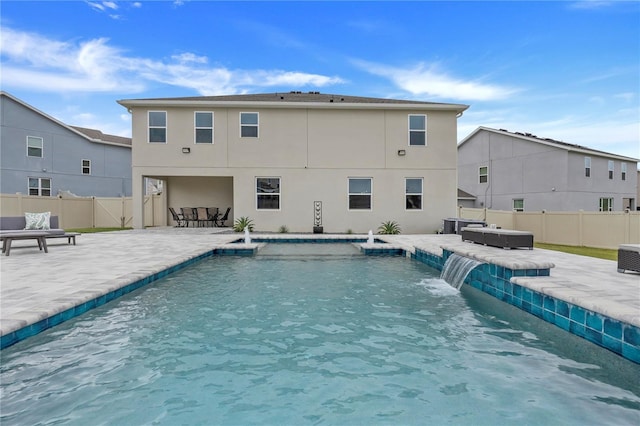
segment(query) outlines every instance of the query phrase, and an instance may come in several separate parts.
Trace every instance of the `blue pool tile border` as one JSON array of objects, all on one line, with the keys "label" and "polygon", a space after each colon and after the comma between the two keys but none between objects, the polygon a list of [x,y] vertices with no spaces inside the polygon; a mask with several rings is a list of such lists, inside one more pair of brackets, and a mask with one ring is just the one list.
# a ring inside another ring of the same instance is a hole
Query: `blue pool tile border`
[{"label": "blue pool tile border", "polygon": [[[511,282],[512,277],[550,276],[550,269],[518,269],[514,270],[496,265],[485,263],[474,268],[465,280],[466,284],[493,296],[500,300],[515,306],[571,333],[612,351],[631,361],[640,364],[640,328],[624,322],[616,320],[601,314]],[[410,258],[423,263],[441,272],[445,262],[452,252],[444,249],[441,257],[417,248]]]},{"label": "blue pool tile border", "polygon": [[85,313],[90,310],[103,305],[111,301],[167,276],[168,275],[214,255],[216,250],[211,250],[178,264],[141,279],[137,280],[117,289],[91,300],[24,327],[8,333],[0,337],[0,350],[4,349],[41,332]]}]

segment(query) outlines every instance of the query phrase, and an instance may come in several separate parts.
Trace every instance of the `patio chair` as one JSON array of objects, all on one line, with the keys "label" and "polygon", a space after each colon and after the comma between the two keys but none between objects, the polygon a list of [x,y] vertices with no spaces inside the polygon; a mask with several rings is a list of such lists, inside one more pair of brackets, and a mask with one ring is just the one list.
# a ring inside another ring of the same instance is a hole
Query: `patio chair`
[{"label": "patio chair", "polygon": [[226,220],[228,220],[229,213],[231,209],[231,207],[228,207],[223,215],[216,220],[216,226],[220,227],[224,227],[225,226],[224,224]]},{"label": "patio chair", "polygon": [[181,207],[180,209],[184,219],[187,227],[189,226],[189,222],[197,223],[197,217],[195,211],[195,209],[191,207]]},{"label": "patio chair", "polygon": [[186,222],[184,217],[182,213],[177,213],[174,208],[170,207],[169,208],[170,212],[173,218],[173,219],[176,223],[175,227],[182,227],[186,226]]},{"label": "patio chair", "polygon": [[211,221],[212,225],[216,227],[216,222],[219,216],[219,209],[216,207],[210,207],[206,209],[209,221]]},{"label": "patio chair", "polygon": [[203,207],[199,207],[194,209],[196,213],[196,219],[199,227],[200,226],[207,226],[209,222],[211,222],[207,209]]}]

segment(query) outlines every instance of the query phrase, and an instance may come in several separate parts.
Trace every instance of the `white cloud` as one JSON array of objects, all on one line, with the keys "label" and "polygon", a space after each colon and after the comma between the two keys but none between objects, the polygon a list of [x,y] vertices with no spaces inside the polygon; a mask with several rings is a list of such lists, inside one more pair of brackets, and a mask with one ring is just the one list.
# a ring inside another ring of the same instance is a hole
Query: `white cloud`
[{"label": "white cloud", "polygon": [[467,101],[481,101],[505,99],[519,92],[519,89],[510,87],[483,83],[477,80],[466,80],[451,76],[438,69],[437,65],[427,65],[421,62],[411,67],[403,68],[378,64],[354,59],[353,63],[360,68],[372,74],[387,78],[400,88],[414,96],[428,96],[433,98],[452,99]]},{"label": "white cloud", "polygon": [[159,83],[192,89],[203,95],[243,93],[261,87],[271,87],[285,85],[295,87],[308,86],[320,87],[344,82],[340,78],[296,71],[276,70],[232,70],[225,67],[207,67],[208,58],[187,52],[172,57],[167,61],[125,56],[124,52],[109,45],[109,40],[105,38],[94,39],[80,43],[51,40],[36,34],[26,33],[3,27],[1,34],[0,53],[2,60],[3,86],[26,88],[49,92],[102,92],[135,93],[144,91],[150,84]]}]

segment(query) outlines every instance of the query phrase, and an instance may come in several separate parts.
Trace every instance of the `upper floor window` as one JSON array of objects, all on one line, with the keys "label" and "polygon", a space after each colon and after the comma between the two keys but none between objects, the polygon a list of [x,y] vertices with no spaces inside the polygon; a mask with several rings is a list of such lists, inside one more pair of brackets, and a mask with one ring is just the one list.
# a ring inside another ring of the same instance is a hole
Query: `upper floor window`
[{"label": "upper floor window", "polygon": [[213,112],[195,112],[195,143],[200,143],[213,144]]},{"label": "upper floor window", "polygon": [[590,177],[591,173],[591,158],[589,157],[584,157],[585,171],[585,175],[586,177]]},{"label": "upper floor window", "polygon": [[405,194],[406,210],[421,210],[422,206],[423,178],[405,178]]},{"label": "upper floor window", "polygon": [[27,136],[27,156],[34,157],[43,157],[43,138],[30,136]]},{"label": "upper floor window", "polygon": [[600,198],[599,210],[604,212],[613,211],[613,198]]},{"label": "upper floor window", "polygon": [[81,160],[81,166],[82,174],[86,175],[90,175],[91,173],[91,161],[89,160]]},{"label": "upper floor window", "polygon": [[626,180],[627,168],[627,163],[621,163],[621,180],[624,181]]},{"label": "upper floor window", "polygon": [[280,210],[280,200],[281,190],[279,177],[256,177],[256,206],[258,210]]},{"label": "upper floor window", "polygon": [[409,115],[409,145],[424,146],[426,145],[426,125],[427,119],[426,115]]},{"label": "upper floor window", "polygon": [[524,199],[513,199],[513,210],[519,212],[523,212],[524,210]]},{"label": "upper floor window", "polygon": [[612,160],[608,161],[608,177],[609,179],[613,179],[614,177],[614,162],[615,161]]},{"label": "upper floor window", "polygon": [[258,136],[259,118],[259,114],[256,112],[240,112],[240,124],[241,128],[240,137],[250,137],[257,138]]},{"label": "upper floor window", "polygon": [[486,166],[484,166],[479,168],[479,183],[488,183],[488,167]]},{"label": "upper floor window", "polygon": [[167,143],[167,113],[164,111],[148,111],[148,123],[149,127],[148,131],[149,141],[151,143]]},{"label": "upper floor window", "polygon": [[28,191],[29,195],[42,196],[51,196],[51,178],[28,178]]},{"label": "upper floor window", "polygon": [[372,178],[349,178],[348,187],[348,206],[349,210],[371,210],[372,182]]}]

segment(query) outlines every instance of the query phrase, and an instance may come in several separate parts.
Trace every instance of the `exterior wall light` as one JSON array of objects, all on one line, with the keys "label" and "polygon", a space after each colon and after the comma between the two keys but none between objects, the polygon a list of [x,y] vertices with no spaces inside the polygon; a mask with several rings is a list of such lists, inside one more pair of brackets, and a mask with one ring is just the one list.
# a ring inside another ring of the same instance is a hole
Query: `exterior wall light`
[{"label": "exterior wall light", "polygon": [[190,147],[183,147],[182,149],[182,153],[185,154],[189,154],[190,152]]},{"label": "exterior wall light", "polygon": [[406,154],[406,150],[402,149],[403,150],[398,150],[397,153],[398,156],[405,156]]}]

